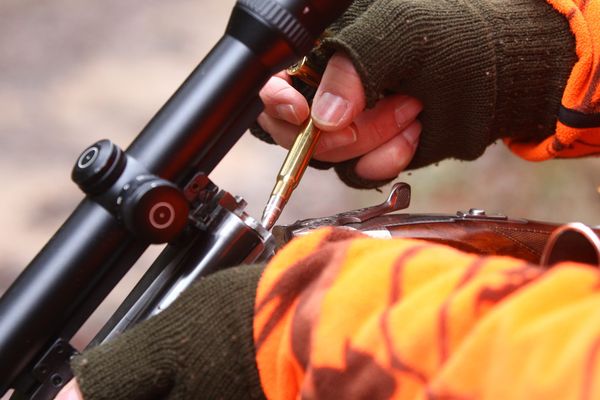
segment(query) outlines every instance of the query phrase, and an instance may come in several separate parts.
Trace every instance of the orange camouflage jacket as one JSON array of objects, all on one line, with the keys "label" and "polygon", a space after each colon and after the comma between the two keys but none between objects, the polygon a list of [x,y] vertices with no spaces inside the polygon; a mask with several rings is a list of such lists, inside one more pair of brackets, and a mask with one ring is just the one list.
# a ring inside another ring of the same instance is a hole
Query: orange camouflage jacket
[{"label": "orange camouflage jacket", "polygon": [[600,270],[572,262],[560,264],[547,271],[517,259],[505,257],[481,257],[464,253],[448,247],[416,240],[385,240],[369,238],[346,230],[328,228],[292,242],[268,265],[258,286],[255,309],[254,332],[257,366],[265,395],[271,399],[573,399],[589,400],[600,397]]}]

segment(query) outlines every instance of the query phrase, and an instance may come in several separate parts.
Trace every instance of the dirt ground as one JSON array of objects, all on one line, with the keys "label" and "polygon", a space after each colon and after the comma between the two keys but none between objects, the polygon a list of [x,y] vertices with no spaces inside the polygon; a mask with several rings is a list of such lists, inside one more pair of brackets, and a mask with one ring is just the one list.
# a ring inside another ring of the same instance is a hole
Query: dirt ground
[{"label": "dirt ground", "polygon": [[[51,1],[5,0],[0,3],[0,220],[0,294],[4,290],[59,226],[83,196],[69,178],[72,164],[82,149],[100,138],[110,138],[125,148],[222,34],[233,1],[229,0],[101,0],[55,0]],[[478,162],[466,163],[450,161],[399,177],[413,186],[412,212],[454,212],[475,207],[501,211],[510,215],[555,221],[582,221],[591,224],[600,224],[600,159],[592,159],[531,164],[518,159],[499,144],[494,146]],[[245,136],[212,176],[216,184],[248,200],[250,214],[258,218],[284,155],[282,150]],[[322,216],[383,201],[383,194],[347,189],[329,172],[309,171],[282,217],[284,223],[312,216]],[[77,343],[81,346],[103,318],[99,317],[79,338]]]}]

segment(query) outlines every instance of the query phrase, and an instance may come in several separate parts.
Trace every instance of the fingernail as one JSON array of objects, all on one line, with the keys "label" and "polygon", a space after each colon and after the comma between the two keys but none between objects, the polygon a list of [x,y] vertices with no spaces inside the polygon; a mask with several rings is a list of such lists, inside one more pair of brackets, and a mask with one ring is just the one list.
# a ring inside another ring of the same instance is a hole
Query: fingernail
[{"label": "fingernail", "polygon": [[315,100],[315,104],[313,104],[312,115],[313,119],[320,125],[325,126],[336,127],[342,120],[348,110],[350,105],[349,101],[341,97],[328,92],[325,92]]},{"label": "fingernail", "polygon": [[397,125],[401,128],[403,128],[410,124],[418,115],[422,111],[422,107],[421,103],[417,100],[412,98],[406,98],[395,110],[395,118]]},{"label": "fingernail", "polygon": [[420,136],[421,130],[421,125],[418,123],[414,123],[416,124],[413,124],[408,128],[402,132],[402,134],[408,143],[413,146],[416,145]]},{"label": "fingernail", "polygon": [[284,120],[291,123],[295,124],[299,124],[302,122],[299,117],[294,106],[290,104],[281,104],[277,106],[276,105],[275,109],[279,117]]},{"label": "fingernail", "polygon": [[319,147],[316,153],[323,153],[331,150],[349,145],[355,143],[357,140],[357,134],[355,129],[351,126],[340,131],[328,132],[323,132],[320,137],[319,142]]}]

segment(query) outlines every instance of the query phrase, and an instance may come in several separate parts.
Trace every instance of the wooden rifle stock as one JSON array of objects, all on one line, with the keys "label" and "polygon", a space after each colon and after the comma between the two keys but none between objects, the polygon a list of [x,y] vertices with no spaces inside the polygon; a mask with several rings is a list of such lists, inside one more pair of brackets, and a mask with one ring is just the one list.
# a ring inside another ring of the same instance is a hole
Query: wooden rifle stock
[{"label": "wooden rifle stock", "polygon": [[[544,252],[554,251],[548,245],[549,239],[554,232],[564,233],[563,225],[559,224],[512,218],[499,214],[488,214],[483,210],[473,209],[455,214],[396,214],[391,212],[408,207],[410,200],[410,186],[401,183],[394,186],[387,201],[376,206],[343,213],[328,217],[299,221],[289,226],[275,228],[273,232],[280,246],[293,238],[323,226],[338,226],[361,231],[370,236],[384,238],[408,238],[425,240],[451,246],[463,251],[484,255],[512,256],[536,264],[541,264]],[[597,264],[600,256],[600,248],[598,238],[600,229],[595,229],[579,224],[589,234],[570,237],[563,235],[567,240],[552,241],[553,244],[562,246],[560,260],[569,260]]]},{"label": "wooden rifle stock", "polygon": [[[436,220],[429,220],[429,216],[417,215],[408,215],[404,217],[399,215],[397,218],[405,220],[412,220],[412,222],[396,223],[392,220],[390,225],[386,226],[392,237],[422,239],[451,246],[464,251],[484,255],[493,255],[510,256],[522,259],[539,265],[550,236],[560,225],[543,222],[520,219],[507,219],[503,221],[498,221],[491,219],[472,219],[450,216]],[[596,235],[600,234],[600,230],[595,230]]]}]

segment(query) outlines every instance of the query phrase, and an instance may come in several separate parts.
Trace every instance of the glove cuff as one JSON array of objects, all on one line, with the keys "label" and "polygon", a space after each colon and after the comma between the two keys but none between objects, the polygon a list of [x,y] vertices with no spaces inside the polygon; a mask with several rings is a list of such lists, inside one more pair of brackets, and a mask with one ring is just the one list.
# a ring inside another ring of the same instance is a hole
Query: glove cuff
[{"label": "glove cuff", "polygon": [[378,189],[394,180],[395,178],[384,180],[369,180],[361,177],[355,172],[356,165],[361,158],[354,158],[346,161],[334,164],[334,169],[339,178],[349,187],[357,189]]},{"label": "glove cuff", "polygon": [[504,2],[478,0],[473,3],[494,34],[494,43],[496,62],[496,104],[492,128],[492,139],[511,137],[537,141],[553,134],[555,127],[562,96],[572,69],[577,60],[575,38],[566,19],[545,1],[511,0],[508,5]]}]

